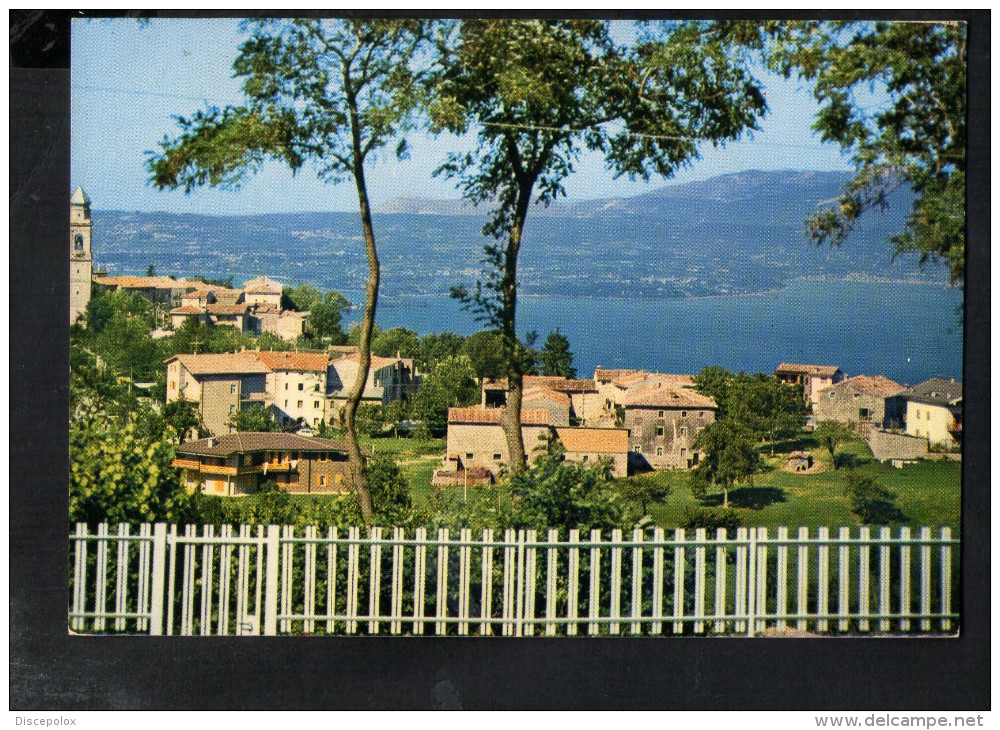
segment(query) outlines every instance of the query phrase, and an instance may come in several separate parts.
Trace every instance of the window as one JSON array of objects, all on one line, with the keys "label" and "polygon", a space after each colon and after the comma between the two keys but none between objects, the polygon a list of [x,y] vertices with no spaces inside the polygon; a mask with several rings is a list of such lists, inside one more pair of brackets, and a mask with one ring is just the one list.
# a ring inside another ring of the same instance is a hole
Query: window
[{"label": "window", "polygon": [[699,417],[704,417],[705,413],[704,411],[699,411]]},{"label": "window", "polygon": [[171,390],[175,390],[176,388],[176,382],[174,381],[170,381],[169,386],[169,387]]},{"label": "window", "polygon": [[641,451],[640,446],[635,446],[633,449],[634,453],[641,453]]},{"label": "window", "polygon": [[304,386],[302,382],[298,383],[298,390],[301,391],[304,389]]},{"label": "window", "polygon": [[872,410],[867,408],[859,408],[859,419],[862,421],[871,421],[873,416]]},{"label": "window", "polygon": [[682,426],[680,427],[679,428],[679,436],[684,437],[686,437],[688,432],[686,426]]},{"label": "window", "polygon": [[82,234],[77,233],[74,238],[74,249],[81,252],[84,248],[84,240]]},{"label": "window", "polygon": [[829,393],[829,398],[832,400],[836,398],[836,392],[832,390],[830,390]]},{"label": "window", "polygon": [[288,406],[288,402],[287,398],[284,402],[284,407],[287,408]]},{"label": "window", "polygon": [[927,420],[930,420],[931,418],[931,412],[928,410],[926,414]]},{"label": "window", "polygon": [[314,392],[319,392],[320,388],[319,384],[318,383],[314,385]]},{"label": "window", "polygon": [[920,409],[916,409],[915,412],[915,418],[919,419],[920,417]]},{"label": "window", "polygon": [[662,426],[658,426],[657,428],[656,426],[656,436],[660,437],[664,435],[664,429]]},{"label": "window", "polygon": [[502,455],[499,453],[494,453],[493,456],[493,460],[495,461],[499,461],[502,459]]},{"label": "window", "polygon": [[656,451],[656,455],[658,456],[662,456],[663,454],[663,448],[661,447],[657,447]]},{"label": "window", "polygon": [[322,487],[326,486],[327,480],[326,476],[321,474],[318,478],[318,485]]},{"label": "window", "polygon": [[236,384],[234,383],[232,384],[230,384],[230,392],[231,394],[235,394],[236,392]]},{"label": "window", "polygon": [[585,455],[587,454],[583,455],[582,460],[584,462],[588,462],[589,460],[589,455]]},{"label": "window", "polygon": [[303,406],[303,402],[304,401],[300,400],[298,401],[297,402],[297,408],[301,409]]},{"label": "window", "polygon": [[314,417],[313,420],[313,425],[318,425],[319,420],[318,417]]},{"label": "window", "polygon": [[471,460],[474,458],[474,454],[470,452],[466,452],[465,456],[467,460]]},{"label": "window", "polygon": [[313,407],[317,409],[320,407],[320,401],[316,400],[318,401],[314,401],[314,405]]},{"label": "window", "polygon": [[688,414],[687,415],[687,411],[682,411],[680,416],[686,418]]},{"label": "window", "polygon": [[287,392],[288,388],[288,384],[287,381],[284,385],[284,388]]},{"label": "window", "polygon": [[234,414],[236,409],[236,405],[232,404],[230,406],[230,414]]},{"label": "window", "polygon": [[656,417],[663,418],[665,413],[664,410],[659,410]]}]

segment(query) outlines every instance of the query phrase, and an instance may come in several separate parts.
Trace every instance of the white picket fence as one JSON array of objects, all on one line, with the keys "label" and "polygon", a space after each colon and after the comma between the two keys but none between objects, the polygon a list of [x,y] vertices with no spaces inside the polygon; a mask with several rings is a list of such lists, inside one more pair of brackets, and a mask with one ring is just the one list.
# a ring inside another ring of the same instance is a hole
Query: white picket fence
[{"label": "white picket fence", "polygon": [[315,527],[261,526],[179,527],[159,524],[138,527],[99,525],[95,535],[80,523],[72,536],[69,626],[74,633],[137,633],[157,635],[398,634],[538,636],[610,635],[757,634],[769,629],[845,634],[928,632],[945,633],[957,631],[957,550],[950,529],[871,528],[799,528],[793,536],[784,526],[771,536],[766,528],[739,528],[731,539],[722,528],[710,537],[703,529],[613,531],[609,537],[594,529],[585,541],[575,529],[563,540],[558,531],[508,530],[503,533],[441,530],[433,537],[421,528],[408,535],[402,528],[331,528],[322,536]]}]

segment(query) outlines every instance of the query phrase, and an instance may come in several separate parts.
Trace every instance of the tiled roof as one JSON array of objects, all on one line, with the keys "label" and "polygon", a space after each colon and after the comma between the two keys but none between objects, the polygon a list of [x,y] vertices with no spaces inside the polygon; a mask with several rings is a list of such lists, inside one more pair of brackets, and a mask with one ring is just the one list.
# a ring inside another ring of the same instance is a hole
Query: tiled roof
[{"label": "tiled roof", "polygon": [[170,315],[194,315],[204,313],[204,308],[196,306],[181,306],[170,310]]},{"label": "tiled roof", "polygon": [[645,376],[649,374],[644,371],[632,369],[604,369],[599,366],[595,368],[594,381],[606,382],[611,381],[616,382],[624,378],[632,378],[636,376]]},{"label": "tiled roof", "polygon": [[775,371],[775,375],[783,373],[812,375],[822,377],[831,377],[835,375],[839,368],[835,366],[817,365],[809,364],[797,364],[781,363]]},{"label": "tiled roof", "polygon": [[214,303],[216,304],[208,304],[207,309],[209,314],[225,315],[242,314],[246,314],[248,310],[248,305],[226,304]]},{"label": "tiled roof", "polygon": [[[386,358],[375,355],[371,355],[371,361],[370,370],[376,371],[384,367],[394,365],[398,362],[402,362],[406,367],[412,367],[412,359],[402,358]],[[334,359],[332,362],[348,361],[356,363],[360,362],[360,354],[356,352],[346,354]]]},{"label": "tiled roof", "polygon": [[[484,408],[480,406],[472,406],[461,408],[448,408],[448,423],[500,424],[501,408]],[[522,409],[521,414],[522,425],[548,425],[548,410]]]},{"label": "tiled roof", "polygon": [[563,383],[559,385],[557,389],[564,392],[597,392],[595,381],[592,379],[587,380],[583,379],[566,379]]},{"label": "tiled roof", "polygon": [[909,400],[936,405],[951,405],[963,399],[962,381],[947,380],[940,378],[932,378],[908,389],[902,394]]},{"label": "tiled roof", "polygon": [[256,354],[266,366],[272,370],[283,370],[321,372],[326,370],[328,362],[327,356],[322,353],[288,352],[275,351],[262,351]]},{"label": "tiled roof", "polygon": [[276,432],[237,432],[217,437],[202,439],[179,445],[176,449],[177,454],[186,454],[223,457],[238,453],[275,450],[288,450],[314,452],[337,452],[346,453],[347,449],[343,442],[327,439]]},{"label": "tiled roof", "polygon": [[567,406],[571,405],[571,400],[569,396],[562,392],[545,387],[536,386],[524,390],[522,394],[522,402],[544,399]]},{"label": "tiled roof", "polygon": [[279,282],[266,276],[260,276],[244,282],[243,290],[247,292],[258,293],[275,293],[280,294],[283,289],[283,285]]},{"label": "tiled roof", "polygon": [[[567,379],[560,376],[542,376],[524,375],[522,384],[524,390],[535,387],[541,387],[566,393],[573,392],[597,392],[594,380]],[[484,390],[499,390],[506,391],[508,387],[508,378],[499,378],[497,379],[485,379],[484,384]]]},{"label": "tiled roof", "polygon": [[264,374],[272,371],[257,357],[255,352],[246,351],[233,353],[211,354],[179,354],[169,358],[166,362],[177,360],[190,372],[194,375],[229,374]]},{"label": "tiled roof", "polygon": [[186,288],[189,284],[171,279],[168,277],[158,277],[160,276],[149,277],[126,275],[118,275],[120,276],[102,277],[93,277],[96,284],[108,286],[116,286],[121,288],[160,289],[175,289]]},{"label": "tiled roof", "polygon": [[567,452],[623,454],[628,452],[628,431],[624,429],[611,429],[556,427],[556,434]]},{"label": "tiled roof", "polygon": [[894,396],[903,391],[904,387],[885,377],[880,375],[874,376],[858,375],[847,379],[836,385],[830,387],[842,387],[847,386],[879,398],[886,398]]},{"label": "tiled roof", "polygon": [[676,374],[650,373],[646,379],[651,386],[658,383],[671,387],[693,387],[695,384],[693,376],[685,374]]},{"label": "tiled roof", "polygon": [[677,388],[656,384],[639,390],[623,399],[622,406],[642,407],[693,408],[716,409],[717,405],[713,399],[686,388],[681,387]]}]

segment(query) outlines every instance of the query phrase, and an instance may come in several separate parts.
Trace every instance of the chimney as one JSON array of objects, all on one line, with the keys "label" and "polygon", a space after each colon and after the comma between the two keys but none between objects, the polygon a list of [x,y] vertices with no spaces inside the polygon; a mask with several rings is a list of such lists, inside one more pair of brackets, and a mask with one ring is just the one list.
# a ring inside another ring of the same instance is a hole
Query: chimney
[{"label": "chimney", "polygon": [[207,444],[208,448],[210,448],[214,447],[215,443],[215,441],[214,437],[209,437],[207,440]]}]

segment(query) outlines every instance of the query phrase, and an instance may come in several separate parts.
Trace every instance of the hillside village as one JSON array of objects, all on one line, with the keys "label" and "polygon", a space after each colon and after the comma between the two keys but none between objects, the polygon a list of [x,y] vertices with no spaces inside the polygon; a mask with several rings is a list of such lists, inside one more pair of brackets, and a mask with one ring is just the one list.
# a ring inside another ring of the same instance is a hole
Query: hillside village
[{"label": "hillside village", "polygon": [[[183,437],[174,465],[184,470],[184,485],[211,494],[230,496],[253,493],[266,476],[290,492],[331,493],[347,490],[339,466],[346,458],[343,444],[316,435],[338,428],[347,390],[356,380],[359,358],[356,348],[344,346],[315,351],[245,350],[223,353],[180,353],[166,359],[166,404],[185,401],[195,406],[200,424]],[[699,433],[716,419],[719,406],[714,399],[697,391],[693,374],[667,374],[634,369],[608,369],[597,367],[590,379],[526,374],[523,381],[522,430],[527,451],[549,437],[559,442],[568,461],[593,464],[605,459],[615,477],[653,470],[691,470],[705,457],[695,442]],[[930,449],[958,451],[962,434],[962,383],[934,378],[908,388],[881,374],[846,376],[838,366],[780,363],[773,373],[776,380],[799,389],[808,413],[807,430],[824,421],[841,422],[865,439],[877,460],[899,466],[927,456]],[[147,299],[155,306],[160,326],[152,336],[165,336],[190,319],[255,335],[267,332],[292,343],[300,336],[309,313],[282,309],[282,284],[263,275],[244,282],[242,288],[160,276],[109,276],[92,268],[90,198],[78,187],[71,198],[72,323],[81,321],[92,291],[127,291]],[[507,379],[481,379],[479,404],[448,408],[446,448],[432,482],[438,486],[492,483],[503,475],[509,457],[499,415],[507,400]],[[413,358],[374,356],[362,396],[363,403],[382,406],[416,397],[424,378]],[[267,435],[235,431],[235,414],[250,408],[264,409],[283,431]]]}]

